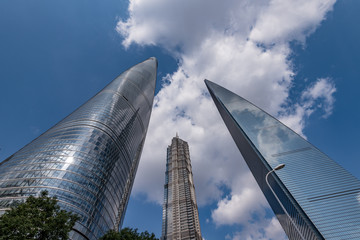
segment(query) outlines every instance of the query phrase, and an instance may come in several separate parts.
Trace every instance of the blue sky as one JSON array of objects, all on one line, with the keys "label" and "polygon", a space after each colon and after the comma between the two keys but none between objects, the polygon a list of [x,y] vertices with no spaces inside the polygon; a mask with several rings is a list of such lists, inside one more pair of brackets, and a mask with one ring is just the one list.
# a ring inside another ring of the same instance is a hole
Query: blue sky
[{"label": "blue sky", "polygon": [[358,104],[360,49],[358,45],[360,38],[359,18],[360,2],[356,0],[338,1],[329,0],[289,1],[284,0],[228,1],[171,1],[159,0],[115,1],[83,1],[5,0],[0,2],[0,82],[0,162],[73,111],[127,68],[151,56],[158,57],[159,65],[155,104],[143,153],[126,216],[124,225],[150,231],[160,237],[162,210],[161,204],[164,179],[166,148],[177,130],[183,139],[189,142],[199,209],[202,233],[205,239],[286,239],[267,204],[257,187],[225,127],[203,84],[203,79],[207,78],[238,93],[279,118],[360,179],[359,140],[360,108]]}]

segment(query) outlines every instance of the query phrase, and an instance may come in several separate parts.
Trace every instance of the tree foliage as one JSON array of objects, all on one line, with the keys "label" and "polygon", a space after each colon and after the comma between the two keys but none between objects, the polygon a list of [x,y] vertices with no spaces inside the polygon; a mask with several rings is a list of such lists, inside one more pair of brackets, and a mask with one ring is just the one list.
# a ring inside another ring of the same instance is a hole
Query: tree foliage
[{"label": "tree foliage", "polygon": [[68,240],[68,235],[75,223],[80,218],[74,214],[61,209],[57,204],[57,200],[56,197],[48,197],[48,191],[42,191],[39,197],[35,197],[31,196],[23,203],[6,211],[0,218],[0,240],[9,240],[38,239],[43,240],[54,239],[61,239]]},{"label": "tree foliage", "polygon": [[158,238],[156,238],[154,233],[150,233],[146,231],[141,233],[138,233],[138,229],[127,228],[123,228],[120,232],[117,232],[113,230],[111,230],[108,232],[102,237],[98,240],[158,240]]}]

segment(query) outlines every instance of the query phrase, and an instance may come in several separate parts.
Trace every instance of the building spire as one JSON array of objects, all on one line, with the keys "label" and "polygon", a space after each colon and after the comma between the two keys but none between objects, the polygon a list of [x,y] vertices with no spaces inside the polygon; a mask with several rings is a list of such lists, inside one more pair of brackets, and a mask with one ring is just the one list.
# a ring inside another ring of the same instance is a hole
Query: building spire
[{"label": "building spire", "polygon": [[176,138],[179,138],[178,133],[177,131],[176,134]]}]

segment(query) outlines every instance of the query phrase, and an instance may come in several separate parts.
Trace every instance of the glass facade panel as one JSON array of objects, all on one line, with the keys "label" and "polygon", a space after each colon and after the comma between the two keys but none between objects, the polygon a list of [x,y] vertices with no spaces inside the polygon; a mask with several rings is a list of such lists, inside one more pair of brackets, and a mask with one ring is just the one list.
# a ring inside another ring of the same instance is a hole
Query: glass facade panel
[{"label": "glass facade panel", "polygon": [[50,196],[56,196],[62,208],[77,213],[81,218],[77,223],[71,233],[71,239],[97,239],[110,229],[118,228],[121,224],[123,219],[145,138],[151,112],[155,89],[157,62],[156,58],[151,58],[125,71],[101,91],[82,106],[39,137],[7,159],[0,163],[0,213],[31,195],[37,195],[43,190],[47,190]]},{"label": "glass facade panel", "polygon": [[[206,84],[214,101],[230,132],[249,167],[287,234],[292,239],[347,239],[351,238],[360,239],[360,229],[357,225],[360,221],[360,181],[300,136],[271,116],[259,108],[237,95],[218,85],[206,80]],[[272,173],[269,177],[270,185],[286,210],[291,217],[291,221],[274,197],[264,180],[267,173],[280,164],[285,164],[286,168]]]}]

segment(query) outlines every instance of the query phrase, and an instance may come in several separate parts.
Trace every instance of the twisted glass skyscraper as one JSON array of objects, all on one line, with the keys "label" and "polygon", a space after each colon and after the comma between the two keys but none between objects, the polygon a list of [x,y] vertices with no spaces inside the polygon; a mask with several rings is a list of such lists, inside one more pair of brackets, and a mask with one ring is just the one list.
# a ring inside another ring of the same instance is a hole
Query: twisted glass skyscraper
[{"label": "twisted glass skyscraper", "polygon": [[144,143],[152,107],[155,89],[157,61],[154,57],[149,59],[129,69],[123,73],[87,102],[71,114],[20,150],[0,163],[0,208],[2,212],[31,195],[37,195],[43,190],[47,190],[50,196],[56,196],[62,209],[76,213],[81,217],[70,234],[70,239],[97,239],[111,229],[117,229],[121,224],[123,219]]},{"label": "twisted glass skyscraper", "polygon": [[[360,239],[360,181],[315,147],[283,124],[262,110],[239,96],[220,86],[205,79],[205,81],[210,93],[228,129],[267,200],[275,213],[286,233],[290,239],[325,239],[329,240],[336,239]],[[286,164],[284,169],[276,171],[277,165]]]},{"label": "twisted glass skyscraper", "polygon": [[177,136],[172,139],[172,143],[167,149],[167,157],[165,178],[164,193],[163,218],[162,229],[162,235],[161,240],[202,240],[201,235],[199,219],[194,187],[190,157],[188,144]]}]

